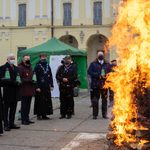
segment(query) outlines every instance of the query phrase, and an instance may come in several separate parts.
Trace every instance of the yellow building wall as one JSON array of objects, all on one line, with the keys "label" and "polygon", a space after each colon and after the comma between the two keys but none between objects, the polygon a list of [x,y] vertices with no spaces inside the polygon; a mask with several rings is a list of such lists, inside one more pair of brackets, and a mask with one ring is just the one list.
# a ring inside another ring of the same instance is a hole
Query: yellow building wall
[{"label": "yellow building wall", "polygon": [[9,32],[9,30],[1,30],[0,43],[0,57],[1,55],[0,61],[0,65],[4,63],[6,60],[7,55],[10,53],[10,46],[11,40],[8,34]]},{"label": "yellow building wall", "polygon": [[[25,47],[29,48],[40,44],[46,41],[51,38],[51,19],[46,17],[44,19],[40,14],[40,0],[35,0],[35,17],[33,20],[29,20],[27,11],[27,26],[25,27],[18,27],[18,5],[21,3],[26,3],[27,5],[27,10],[29,6],[29,0],[15,0],[16,2],[16,16],[15,20],[7,19],[1,19],[2,15],[3,15],[2,11],[3,3],[2,5],[3,0],[0,0],[0,56],[2,56],[0,60],[0,65],[4,63],[6,61],[6,57],[10,52],[15,53],[16,57],[17,55],[17,51],[18,47]],[[86,15],[86,4],[86,0],[79,0],[79,8],[77,8],[77,10],[79,9],[79,18],[77,19],[73,19],[72,22],[72,26],[70,27],[64,27],[63,24],[63,3],[66,2],[71,2],[73,7],[74,6],[75,0],[60,0],[60,19],[55,19],[56,13],[56,9],[55,4],[56,6],[55,0],[54,1],[54,35],[56,38],[60,38],[60,37],[65,35],[68,33],[74,37],[75,37],[78,42],[79,48],[82,49],[86,50],[87,48],[87,43],[89,38],[93,35],[97,34],[101,34],[107,37],[108,39],[111,35],[111,29],[113,21],[113,11],[112,4],[113,0],[110,0],[111,4],[110,13],[111,16],[108,18],[103,16],[103,25],[94,26],[93,23],[93,2],[97,0],[91,0],[90,2],[91,8],[90,12],[92,13],[91,18],[87,18]],[[11,17],[11,5],[10,0],[6,0],[6,11],[5,13],[7,17]],[[43,0],[43,16],[46,16],[48,11],[48,0]],[[115,52],[111,51],[110,54],[110,59],[114,59],[116,56]],[[81,39],[80,34],[82,30],[84,34],[84,37],[82,42]],[[117,0],[116,4],[120,3]],[[103,2],[104,4],[104,0],[100,0]]]},{"label": "yellow building wall", "polygon": [[2,8],[3,10],[2,5],[2,0],[0,0],[0,19],[2,16]]}]

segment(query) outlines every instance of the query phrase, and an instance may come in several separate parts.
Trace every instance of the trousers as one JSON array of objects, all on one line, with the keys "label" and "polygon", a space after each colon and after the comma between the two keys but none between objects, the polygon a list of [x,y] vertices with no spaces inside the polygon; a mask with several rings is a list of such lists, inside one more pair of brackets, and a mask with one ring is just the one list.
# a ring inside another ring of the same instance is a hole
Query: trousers
[{"label": "trousers", "polygon": [[22,97],[21,106],[21,120],[24,121],[29,121],[29,115],[30,111],[31,101],[32,97],[30,96],[24,96]]},{"label": "trousers", "polygon": [[98,116],[99,110],[99,100],[101,96],[102,102],[102,117],[106,117],[107,115],[107,94],[108,90],[106,89],[92,89],[91,92],[91,97],[93,112],[93,116]]},{"label": "trousers", "polygon": [[63,88],[61,89],[60,90],[60,114],[63,116],[67,115],[71,116],[73,113],[74,109],[74,105],[73,92],[73,88]]},{"label": "trousers", "polygon": [[17,102],[9,102],[5,101],[7,102],[4,101],[4,106],[3,104],[4,108],[4,125],[5,127],[14,125],[15,116],[17,104]]}]

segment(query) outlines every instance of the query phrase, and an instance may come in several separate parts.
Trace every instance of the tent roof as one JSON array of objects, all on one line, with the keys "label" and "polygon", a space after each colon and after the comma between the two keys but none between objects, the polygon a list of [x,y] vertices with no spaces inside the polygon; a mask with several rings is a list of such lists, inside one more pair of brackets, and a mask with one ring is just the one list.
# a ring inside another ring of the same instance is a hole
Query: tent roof
[{"label": "tent roof", "polygon": [[26,54],[33,55],[31,54],[36,55],[41,55],[39,54],[44,53],[50,55],[66,55],[81,56],[86,56],[86,52],[84,50],[80,50],[64,43],[59,40],[55,38],[53,38],[44,43],[29,49],[18,52],[18,55],[21,56]]}]

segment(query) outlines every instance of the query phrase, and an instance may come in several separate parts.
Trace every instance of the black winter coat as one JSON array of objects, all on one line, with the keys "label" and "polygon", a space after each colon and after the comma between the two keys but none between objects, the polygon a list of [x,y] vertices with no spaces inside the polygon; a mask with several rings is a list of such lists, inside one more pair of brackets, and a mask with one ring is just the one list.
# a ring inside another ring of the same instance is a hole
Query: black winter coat
[{"label": "black winter coat", "polygon": [[[56,78],[59,84],[59,87],[62,88],[69,88],[67,87],[73,88],[75,83],[75,81],[77,78],[77,70],[75,65],[71,64],[68,66],[63,65],[59,66],[59,67],[56,74]],[[66,82],[63,82],[63,78],[67,78],[68,80],[68,82],[64,83]]]},{"label": "black winter coat", "polygon": [[[88,69],[88,75],[90,76],[91,80],[91,89],[99,89],[103,88],[106,80],[106,76],[110,71],[110,64],[105,62],[105,60],[103,64],[100,64],[98,60],[96,59],[95,61],[91,63]],[[102,70],[104,71],[102,74]],[[106,75],[101,75],[104,74]]]},{"label": "black winter coat", "polygon": [[53,109],[51,95],[50,87],[53,87],[53,80],[50,66],[49,65],[46,61],[39,61],[36,65],[34,71],[36,73],[37,81],[37,88],[40,88],[41,90],[40,92],[36,92],[35,101],[34,110],[34,114],[37,115],[41,116],[42,115],[49,115],[53,114]]},{"label": "black winter coat", "polygon": [[50,89],[50,87],[53,87],[53,79],[51,69],[49,65],[45,60],[45,62],[39,61],[36,65],[34,71],[36,73],[37,83],[37,88],[46,89]]},{"label": "black winter coat", "polygon": [[[19,88],[19,84],[16,80],[18,73],[18,69],[15,65],[11,66],[7,61],[7,63],[0,67],[0,71],[1,85],[3,88],[3,100],[6,102],[16,102],[18,97]],[[5,76],[6,71],[9,71],[10,77],[10,79],[6,79]]]}]

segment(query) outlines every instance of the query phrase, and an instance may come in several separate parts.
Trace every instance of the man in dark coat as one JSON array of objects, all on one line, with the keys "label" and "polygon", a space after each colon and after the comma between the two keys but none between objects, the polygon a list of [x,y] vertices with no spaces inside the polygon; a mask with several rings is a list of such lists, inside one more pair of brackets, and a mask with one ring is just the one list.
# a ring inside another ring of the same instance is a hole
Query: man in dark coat
[{"label": "man in dark coat", "polygon": [[102,117],[106,119],[107,117],[107,94],[108,90],[104,88],[104,86],[106,78],[107,73],[111,72],[110,71],[110,66],[104,59],[104,55],[103,51],[98,51],[97,54],[97,59],[93,62],[90,65],[88,69],[88,73],[91,78],[91,95],[93,111],[93,119],[97,119],[98,114],[99,110],[99,99],[101,95],[102,103]]},{"label": "man in dark coat", "polygon": [[25,55],[23,58],[23,60],[19,65],[19,72],[21,80],[20,94],[21,96],[21,116],[22,124],[24,125],[28,125],[34,123],[34,122],[29,119],[30,108],[32,96],[35,94],[35,84],[32,79],[33,75],[33,72],[30,61],[30,57],[29,55]]},{"label": "man in dark coat", "polygon": [[2,99],[1,86],[0,88],[0,135],[4,134],[3,133],[3,122],[2,124],[3,117],[2,104]]},{"label": "man in dark coat", "polygon": [[70,119],[72,117],[74,104],[73,96],[74,82],[77,78],[77,72],[76,68],[74,64],[72,64],[72,61],[70,56],[66,56],[64,59],[64,64],[60,66],[59,67],[56,74],[56,78],[59,84],[60,96],[60,112],[61,116],[60,119],[65,118],[67,114],[67,120],[68,119]]},{"label": "man in dark coat", "polygon": [[43,119],[46,120],[50,118],[46,116],[49,115],[53,114],[53,110],[51,96],[51,90],[53,90],[53,79],[50,66],[49,65],[46,59],[46,54],[41,54],[40,56],[40,60],[36,65],[34,70],[36,74],[37,85],[36,89],[35,104],[34,109],[34,113],[35,115],[36,113],[38,121],[39,120]]},{"label": "man in dark coat", "polygon": [[19,85],[17,81],[16,80],[18,73],[18,68],[14,65],[15,63],[15,56],[13,54],[9,54],[9,56],[7,58],[7,62],[2,67],[1,65],[0,73],[1,79],[1,83],[3,87],[3,104],[4,124],[4,130],[6,131],[10,131],[10,129],[19,129],[20,127],[14,124],[16,110],[17,104],[17,93],[19,92],[18,87],[19,89]]}]

